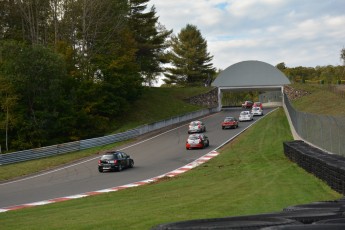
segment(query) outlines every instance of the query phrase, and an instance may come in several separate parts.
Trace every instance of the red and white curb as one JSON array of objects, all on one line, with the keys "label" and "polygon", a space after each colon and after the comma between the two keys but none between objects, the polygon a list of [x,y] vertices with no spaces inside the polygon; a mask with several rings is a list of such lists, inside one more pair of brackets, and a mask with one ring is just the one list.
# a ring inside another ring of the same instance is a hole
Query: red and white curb
[{"label": "red and white curb", "polygon": [[5,208],[0,208],[0,213],[9,211],[38,206],[55,203],[74,199],[86,197],[111,192],[122,190],[128,188],[137,187],[143,185],[152,183],[157,181],[162,178],[167,177],[173,177],[180,174],[190,170],[198,166],[219,155],[218,151],[212,151],[188,164],[177,169],[167,173],[160,176],[149,179],[120,186],[91,192],[86,192],[86,193],[69,196],[63,197],[42,201],[25,204],[7,207]]}]

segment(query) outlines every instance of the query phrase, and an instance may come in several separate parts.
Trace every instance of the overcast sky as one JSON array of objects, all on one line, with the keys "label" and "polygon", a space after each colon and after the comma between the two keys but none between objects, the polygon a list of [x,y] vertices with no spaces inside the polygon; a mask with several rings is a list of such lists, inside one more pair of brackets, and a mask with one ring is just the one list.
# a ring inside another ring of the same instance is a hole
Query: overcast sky
[{"label": "overcast sky", "polygon": [[229,66],[241,61],[252,60],[262,61],[275,66],[279,63],[284,62],[288,68],[298,66],[311,67],[331,65],[342,65],[340,54],[341,49],[345,48],[345,0],[193,0],[150,0],[149,7],[155,5],[159,22],[168,29],[172,29],[175,36],[188,24],[195,25],[200,31],[203,37],[207,40],[208,50],[214,57],[212,62],[215,68],[223,70]]}]

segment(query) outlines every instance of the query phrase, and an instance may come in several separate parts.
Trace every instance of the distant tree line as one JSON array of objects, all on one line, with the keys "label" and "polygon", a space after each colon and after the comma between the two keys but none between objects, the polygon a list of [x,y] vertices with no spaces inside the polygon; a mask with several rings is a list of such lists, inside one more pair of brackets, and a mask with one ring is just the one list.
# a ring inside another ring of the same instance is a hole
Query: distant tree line
[{"label": "distant tree line", "polygon": [[149,0],[26,0],[1,0],[0,6],[0,147],[5,152],[32,148],[100,136],[120,126],[121,120],[129,109],[132,103],[141,97],[144,86],[151,86],[164,73],[168,73],[167,85],[203,85],[216,74],[211,63],[212,58],[207,51],[207,45],[200,32],[195,26],[187,25],[177,37],[172,30],[167,30],[158,20],[155,7],[147,8]]},{"label": "distant tree line", "polygon": [[277,64],[276,67],[284,73],[288,77],[291,82],[309,83],[326,84],[345,84],[345,49],[340,50],[340,58],[343,62],[343,65],[335,66],[329,65],[325,66],[307,67],[297,66],[299,67],[287,67],[284,62]]}]

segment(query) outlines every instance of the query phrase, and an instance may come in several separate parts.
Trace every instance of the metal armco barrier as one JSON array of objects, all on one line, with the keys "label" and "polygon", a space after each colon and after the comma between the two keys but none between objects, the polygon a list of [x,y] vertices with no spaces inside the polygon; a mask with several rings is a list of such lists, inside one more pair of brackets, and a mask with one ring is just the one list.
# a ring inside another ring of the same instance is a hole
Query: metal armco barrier
[{"label": "metal armco barrier", "polygon": [[37,159],[71,152],[88,149],[94,147],[105,145],[122,141],[127,140],[158,129],[166,127],[170,125],[176,124],[190,120],[195,118],[200,117],[213,113],[218,112],[218,108],[210,108],[193,112],[180,116],[173,117],[168,119],[145,125],[136,128],[125,132],[94,138],[72,142],[54,145],[45,147],[26,150],[5,154],[0,154],[0,165],[4,165],[22,162]]}]

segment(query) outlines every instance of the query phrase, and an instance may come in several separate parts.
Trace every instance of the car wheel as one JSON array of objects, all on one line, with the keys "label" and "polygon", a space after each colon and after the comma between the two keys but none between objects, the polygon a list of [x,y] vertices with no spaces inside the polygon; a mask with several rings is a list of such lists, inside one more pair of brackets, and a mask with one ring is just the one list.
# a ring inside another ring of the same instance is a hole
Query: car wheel
[{"label": "car wheel", "polygon": [[104,169],[100,168],[97,170],[101,173],[104,171],[102,170]]},{"label": "car wheel", "polygon": [[223,127],[222,125],[222,129],[225,129],[224,125]]},{"label": "car wheel", "polygon": [[133,168],[134,166],[134,162],[135,161],[131,160],[129,166],[129,168]]},{"label": "car wheel", "polygon": [[118,170],[116,171],[121,172],[123,168],[122,169],[122,165],[119,165],[118,168]]},{"label": "car wheel", "polygon": [[209,145],[209,141],[207,141],[207,148]]}]

